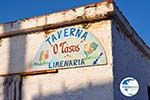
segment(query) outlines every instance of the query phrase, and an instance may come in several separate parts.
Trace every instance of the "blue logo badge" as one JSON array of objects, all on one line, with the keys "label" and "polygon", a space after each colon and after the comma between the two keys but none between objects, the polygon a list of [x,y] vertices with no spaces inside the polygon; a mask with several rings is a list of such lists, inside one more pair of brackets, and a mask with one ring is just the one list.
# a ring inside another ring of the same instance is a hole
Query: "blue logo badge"
[{"label": "blue logo badge", "polygon": [[135,95],[136,95],[139,90],[139,85],[137,80],[131,77],[126,77],[128,78],[123,79],[120,84],[120,91],[121,91],[123,95],[130,97],[134,96]]}]

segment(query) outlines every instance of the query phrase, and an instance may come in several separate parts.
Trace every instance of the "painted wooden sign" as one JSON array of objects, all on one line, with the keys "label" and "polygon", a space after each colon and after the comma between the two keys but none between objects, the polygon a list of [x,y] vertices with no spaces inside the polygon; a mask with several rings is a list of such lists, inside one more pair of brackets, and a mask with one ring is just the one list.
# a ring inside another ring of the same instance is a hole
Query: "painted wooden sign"
[{"label": "painted wooden sign", "polygon": [[92,66],[97,65],[101,65],[106,64],[106,56],[103,48],[101,44],[97,38],[92,34],[83,29],[79,28],[71,27],[68,27],[57,30],[56,32],[54,32],[49,36],[45,39],[39,48],[35,56],[34,60],[32,64],[32,70],[38,70],[57,69],[64,68],[79,67]]}]

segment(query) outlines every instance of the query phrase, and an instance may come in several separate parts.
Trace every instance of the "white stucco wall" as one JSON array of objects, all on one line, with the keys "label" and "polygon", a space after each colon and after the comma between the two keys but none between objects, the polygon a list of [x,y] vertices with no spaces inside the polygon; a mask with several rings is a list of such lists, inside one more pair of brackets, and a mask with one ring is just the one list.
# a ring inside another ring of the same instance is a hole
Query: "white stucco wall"
[{"label": "white stucco wall", "polygon": [[[135,32],[128,23],[111,0],[107,1],[73,9],[56,13],[46,15],[27,19],[0,25],[0,78],[0,100],[7,100],[18,99],[22,98],[22,100],[147,100],[147,85],[150,85],[150,76],[149,72],[150,68],[150,60],[145,54],[149,54],[149,50],[137,35],[133,34],[136,40],[136,43],[131,42],[126,36],[131,35]],[[41,74],[37,75],[23,76],[18,75],[7,76],[7,74],[14,73],[26,72],[26,70],[32,66],[33,60],[38,49],[47,36],[53,32],[61,28],[70,26],[85,29],[93,35],[96,36],[101,43],[105,51],[107,59],[107,63],[106,65],[78,68],[66,69],[58,70],[58,73]],[[140,89],[137,95],[131,98],[126,97],[122,95],[119,89],[119,86],[122,79],[129,76],[137,79],[140,85]],[[144,55],[136,46],[142,47],[146,52]],[[122,29],[126,29],[129,33],[125,35]],[[134,45],[137,43],[139,45]],[[6,76],[1,76],[5,74]]]},{"label": "white stucco wall", "polygon": [[[41,16],[27,19],[23,20],[17,20],[19,21],[4,24],[0,24],[0,52],[1,56],[0,61],[0,75],[4,74],[13,73],[23,72],[30,67],[36,52],[35,52],[39,47],[39,45],[43,43],[44,38],[53,31],[55,31],[54,28],[59,29],[56,27],[62,27],[70,25],[74,25],[79,23],[81,24],[76,27],[82,28],[87,27],[91,24],[91,21],[97,20],[101,21],[100,20],[106,18],[107,14],[113,11],[113,6],[112,2],[102,2],[98,3],[81,7],[56,13]],[[101,31],[103,31],[103,35],[100,36],[103,37],[108,37],[109,40],[111,38],[111,36],[107,36],[107,26],[107,22],[106,25],[104,24],[103,20],[100,24],[101,27],[101,23],[105,25]],[[94,24],[92,27],[88,29],[88,30],[94,34],[99,38],[99,35],[98,35],[94,33],[100,30],[95,29]],[[103,40],[100,41],[104,44],[108,43]],[[47,30],[46,32],[47,26],[48,27],[53,30]],[[111,52],[106,52],[110,57]],[[105,49],[108,49],[107,45]],[[45,31],[42,30],[46,29],[45,30]]]},{"label": "white stucco wall", "polygon": [[[127,37],[124,33],[124,32],[118,24],[114,22],[112,25],[113,45],[112,49],[113,51],[113,66],[114,84],[114,100],[148,100],[147,86],[150,85],[150,72],[149,74],[150,66],[150,59],[143,54]],[[122,80],[127,77],[132,77],[136,79],[139,83],[140,88],[138,93],[135,96],[131,97],[127,97],[125,96],[121,93],[119,88],[121,80]]]},{"label": "white stucco wall", "polygon": [[[58,73],[53,74],[49,74],[32,76],[27,76],[23,78],[23,85],[22,89],[23,97],[22,95],[23,100],[39,100],[43,99],[44,100],[48,99],[55,100],[92,100],[90,99],[98,100],[101,98],[104,100],[113,100],[113,86],[112,81],[113,83],[112,76],[113,78],[112,68],[112,64],[111,45],[111,22],[110,20],[107,20],[103,21],[94,23],[90,23],[88,28],[86,30],[96,36],[102,44],[106,53],[107,59],[107,65],[96,66],[80,68],[70,69],[59,70]],[[80,27],[83,25],[75,25],[75,27]],[[34,56],[32,53],[31,55],[27,55],[30,56]]]},{"label": "white stucco wall", "polygon": [[[22,20],[17,20],[19,21],[4,24],[0,24],[0,56],[1,54],[0,63],[0,75],[23,72],[31,66],[35,54],[42,43],[47,36],[49,34],[61,27],[61,28],[71,26],[85,29],[92,34],[96,36],[101,43],[104,48],[106,54],[107,60],[107,64],[105,65],[80,68],[69,69],[59,70],[58,73],[52,74],[48,74],[25,76],[20,77],[20,75],[12,76],[6,77],[8,76],[0,76],[0,100],[10,100],[14,99],[18,100],[18,99],[22,98],[22,100],[78,100],[101,100],[99,99],[108,100],[113,100],[113,84],[112,61],[112,57],[111,40],[112,42],[111,33],[111,20],[106,20],[108,12],[113,12],[113,5],[111,1],[110,2],[106,2],[102,2],[73,9],[56,13],[41,16]],[[11,84],[6,86],[5,83]]]},{"label": "white stucco wall", "polygon": [[[112,46],[111,40],[112,42],[111,33],[111,20],[103,20],[103,21],[93,23],[81,24],[72,26],[74,27],[85,28],[86,30],[97,37],[101,43],[104,48],[106,54],[107,60],[107,64],[105,65],[80,68],[69,69],[59,70],[59,72],[54,74],[48,74],[29,76],[23,76],[22,81],[22,97],[20,97],[24,100],[39,100],[43,99],[60,100],[92,100],[90,99],[98,100],[103,97],[103,100],[113,100],[113,83],[112,62],[112,53],[111,44]],[[1,73],[21,71],[25,71],[28,66],[30,67],[32,63],[34,57],[37,50],[40,46],[46,37],[46,36],[52,32],[57,30],[56,28],[55,30],[51,30],[40,32],[36,32],[31,34],[14,36],[9,38],[4,38],[1,43],[2,43],[0,52],[3,53],[1,61],[2,66],[0,67],[2,68]],[[3,89],[4,85],[2,85],[1,88],[3,92]],[[9,86],[5,86],[5,88],[9,88]],[[20,87],[16,88],[12,88],[15,89],[19,89]],[[3,81],[3,79],[0,80]],[[12,78],[13,80],[13,75]],[[6,80],[5,78],[4,81]]]},{"label": "white stucco wall", "polygon": [[25,77],[23,81],[23,86],[22,90],[23,95],[22,99],[25,100],[93,100],[91,99],[96,100],[102,99],[105,100],[113,100],[113,96],[112,73],[112,67],[110,66],[104,65],[106,66],[95,66],[87,68],[82,68],[70,69],[60,70],[58,73],[54,74],[38,75],[29,77]]}]

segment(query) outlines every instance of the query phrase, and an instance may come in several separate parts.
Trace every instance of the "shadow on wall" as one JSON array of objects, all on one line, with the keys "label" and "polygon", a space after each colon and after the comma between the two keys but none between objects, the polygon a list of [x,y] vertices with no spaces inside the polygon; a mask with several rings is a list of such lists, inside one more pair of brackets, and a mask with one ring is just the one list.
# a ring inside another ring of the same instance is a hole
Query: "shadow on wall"
[{"label": "shadow on wall", "polygon": [[[8,52],[9,50],[8,69],[7,71],[8,73],[15,72],[17,68],[17,70],[21,70],[23,71],[25,67],[25,62],[26,46],[26,35],[19,35],[21,36],[16,36],[10,37],[8,38],[9,44],[9,48]],[[4,77],[3,86],[3,100],[21,100],[21,89],[22,79],[20,75],[16,75],[14,76],[8,76]],[[4,33],[7,30],[15,27],[16,28],[19,30],[20,28],[19,24],[17,24],[18,26],[15,25],[15,26],[9,24],[5,24],[4,27]]]},{"label": "shadow on wall", "polygon": [[[48,95],[42,94],[42,92],[41,92],[42,90],[43,92],[42,87],[38,90],[36,91],[40,91],[40,94],[34,97],[30,100],[113,100],[113,94],[112,83],[108,83],[100,85],[95,85],[95,87],[92,83],[88,83],[90,84],[86,87],[85,88],[81,87],[83,88],[79,88],[75,90],[69,90],[67,87],[63,86],[62,89],[63,87],[63,92],[61,93],[52,93]],[[48,86],[50,87],[51,85],[49,84]]]}]

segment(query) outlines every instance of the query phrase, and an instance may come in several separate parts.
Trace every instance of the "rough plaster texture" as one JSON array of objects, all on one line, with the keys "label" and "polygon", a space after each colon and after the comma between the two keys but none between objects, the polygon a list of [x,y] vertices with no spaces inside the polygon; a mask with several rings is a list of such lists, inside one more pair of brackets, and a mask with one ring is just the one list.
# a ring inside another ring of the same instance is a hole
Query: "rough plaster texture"
[{"label": "rough plaster texture", "polygon": [[[150,68],[150,50],[142,41],[131,27],[127,21],[120,12],[115,6],[112,2],[103,2],[95,4],[77,8],[65,11],[32,18],[9,23],[3,24],[0,25],[0,75],[9,73],[13,73],[24,72],[30,68],[32,62],[36,52],[39,47],[44,39],[50,34],[60,28],[71,26],[85,29],[89,32],[97,37],[101,43],[106,53],[107,59],[107,65],[79,68],[59,70],[58,73],[52,74],[47,74],[26,76],[22,76],[18,75],[14,76],[0,76],[0,100],[65,100],[147,100],[147,85],[150,85],[150,76],[149,72]],[[122,79],[129,76],[136,78],[139,82],[140,86],[140,90],[137,95],[131,98],[127,98],[121,94],[119,89],[119,85]]]},{"label": "rough plaster texture", "polygon": [[44,35],[41,31],[41,34],[35,33],[36,34],[26,35],[22,35],[9,38],[6,38],[2,39],[0,50],[1,57],[0,61],[1,65],[0,68],[1,68],[0,72],[1,74],[8,73],[14,73],[26,71],[24,70],[29,66],[29,62],[31,66],[32,60],[30,60],[34,57],[36,49],[38,48],[42,41],[44,37]]},{"label": "rough plaster texture", "polygon": [[110,65],[106,65],[104,66],[95,66],[87,68],[81,68],[71,69],[61,70],[57,73],[55,74],[37,75],[38,76],[25,77],[23,81],[23,85],[22,90],[23,90],[22,94],[23,94],[22,100],[100,100],[101,97],[104,100],[113,100],[113,96],[112,73],[112,68]]},{"label": "rough plaster texture", "polygon": [[[108,21],[104,21],[93,23],[89,23],[88,26],[87,31],[94,34],[100,41],[104,47],[107,56],[108,64],[109,65],[99,66],[87,67],[83,68],[69,69],[59,71],[58,74],[46,75],[42,75],[27,77],[24,78],[23,83],[23,100],[39,100],[44,99],[44,100],[48,99],[53,100],[89,100],[93,99],[94,100],[98,100],[103,97],[103,100],[113,100],[113,96],[112,71],[112,67],[111,38],[111,30],[110,32],[111,26],[111,22],[109,19]],[[77,25],[74,27],[82,27],[82,25]],[[27,90],[32,87],[32,90]]]},{"label": "rough plaster texture", "polygon": [[77,8],[56,13],[49,14],[41,16],[31,18],[22,20],[20,20],[13,22],[4,24],[0,24],[0,34],[4,34],[8,32],[16,31],[21,30],[29,30],[35,28],[39,28],[41,26],[48,25],[52,25],[60,23],[66,24],[64,23],[75,21],[81,21],[81,19],[82,19],[99,18],[97,17],[105,15],[109,12],[113,11],[113,4],[109,2],[101,2],[99,3],[98,3],[90,5]]},{"label": "rough plaster texture", "polygon": [[[113,51],[113,66],[114,84],[114,100],[148,100],[147,86],[149,86],[150,84],[150,76],[149,72],[150,68],[150,59],[149,59],[141,52],[139,50],[125,35],[117,23],[113,23],[112,25],[113,45],[112,49]],[[126,97],[122,95],[119,89],[120,83],[122,79],[126,78],[127,77],[134,77],[139,83],[140,88],[138,94],[133,97]]]},{"label": "rough plaster texture", "polygon": [[[81,68],[69,69],[61,70],[55,74],[47,74],[31,76],[23,76],[22,79],[20,75],[14,76],[2,76],[0,79],[1,84],[0,85],[0,100],[21,100],[19,99],[27,100],[85,100],[98,100],[102,98],[106,100],[113,100],[113,89],[112,60],[111,43],[112,39],[110,34],[111,34],[111,20],[98,21],[94,23],[90,22],[84,23],[88,20],[98,19],[102,18],[109,12],[113,11],[113,4],[109,2],[103,2],[91,5],[73,9],[61,12],[32,18],[18,21],[4,24],[0,24],[0,56],[1,54],[0,63],[0,74],[24,72],[30,67],[36,52],[39,47],[43,41],[49,34],[59,28],[55,28],[54,30],[53,26],[60,26],[67,25],[86,29],[88,31],[99,39],[105,50],[107,58],[107,65]],[[43,31],[44,27],[49,25],[50,29]],[[11,35],[16,34],[15,37]],[[41,30],[39,31],[33,31],[34,30]],[[81,24],[75,24],[79,22]],[[23,34],[25,32],[28,34]]]},{"label": "rough plaster texture", "polygon": [[[112,63],[111,40],[112,42],[111,33],[111,20],[106,20],[98,22],[83,24],[76,25],[73,27],[78,27],[86,29],[89,32],[97,37],[103,46],[107,56],[107,65],[89,67],[81,68],[70,69],[60,70],[58,73],[54,74],[50,74],[31,76],[27,76],[23,77],[22,92],[22,99],[25,100],[39,100],[43,99],[44,100],[48,99],[55,100],[91,100],[91,99],[95,100],[99,100],[99,98],[103,98],[105,100],[113,100],[113,82],[112,67]],[[32,62],[33,59],[37,50],[47,35],[56,30],[57,29],[53,30],[50,30],[41,32],[37,32],[30,34],[11,37],[2,39],[2,44],[0,52],[3,53],[3,59],[0,60],[2,62],[7,61],[7,63],[0,63],[2,64],[2,68],[1,73],[5,73],[22,72],[24,71],[31,66]],[[7,50],[7,49],[12,49],[8,51]],[[11,54],[11,58],[10,60],[10,56]],[[8,42],[11,41],[11,43]],[[8,52],[3,52],[6,51]]]},{"label": "rough plaster texture", "polygon": [[[15,36],[14,37],[6,38],[2,39],[0,50],[1,57],[0,62],[1,66],[0,67],[1,68],[0,73],[2,74],[9,73],[13,73],[24,72],[32,66],[32,62],[38,49],[46,37],[47,35],[56,30],[55,28],[55,30],[51,30],[40,32],[36,32],[31,34]],[[99,40],[104,48],[105,51],[107,56],[108,64],[112,64],[111,53],[111,34],[110,36],[111,30],[111,21],[108,20],[94,23],[87,23],[85,26],[84,24],[76,25],[75,27],[85,28],[86,30],[92,34],[94,34]]]}]

